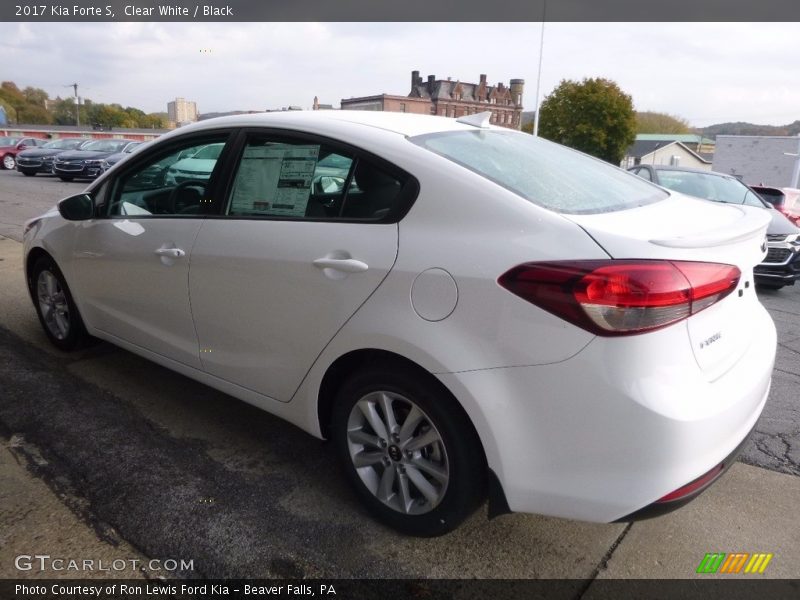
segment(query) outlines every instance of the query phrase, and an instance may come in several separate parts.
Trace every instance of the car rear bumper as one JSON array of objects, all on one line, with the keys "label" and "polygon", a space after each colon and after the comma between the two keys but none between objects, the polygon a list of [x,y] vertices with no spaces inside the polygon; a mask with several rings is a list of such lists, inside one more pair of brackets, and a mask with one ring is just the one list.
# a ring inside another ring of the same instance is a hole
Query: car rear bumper
[{"label": "car rear bumper", "polygon": [[595,338],[581,353],[559,364],[525,367],[515,367],[437,375],[458,398],[467,397],[464,403],[484,443],[489,468],[497,475],[510,511],[535,513],[600,522],[617,521],[639,511],[725,462],[753,429],[768,396],[776,348],[776,330],[766,310],[759,303],[753,313],[753,336],[745,352],[724,373],[711,376],[699,369],[687,339],[685,323],[645,335],[626,338]]}]

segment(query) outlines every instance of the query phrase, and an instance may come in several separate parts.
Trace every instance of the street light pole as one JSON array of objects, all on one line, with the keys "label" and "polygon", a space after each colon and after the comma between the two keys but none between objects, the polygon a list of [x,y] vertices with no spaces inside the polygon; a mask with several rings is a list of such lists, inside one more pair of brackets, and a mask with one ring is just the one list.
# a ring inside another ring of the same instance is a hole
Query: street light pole
[{"label": "street light pole", "polygon": [[544,30],[546,15],[546,0],[543,0],[543,6],[542,21],[540,39],[540,48],[535,99],[535,111],[533,128],[532,132],[533,136],[538,136],[538,131],[540,111],[540,84],[542,67]]},{"label": "street light pole", "polygon": [[795,157],[794,166],[790,187],[795,188],[800,187],[800,134],[798,134],[798,150],[796,154],[788,153],[784,153],[785,155]]}]

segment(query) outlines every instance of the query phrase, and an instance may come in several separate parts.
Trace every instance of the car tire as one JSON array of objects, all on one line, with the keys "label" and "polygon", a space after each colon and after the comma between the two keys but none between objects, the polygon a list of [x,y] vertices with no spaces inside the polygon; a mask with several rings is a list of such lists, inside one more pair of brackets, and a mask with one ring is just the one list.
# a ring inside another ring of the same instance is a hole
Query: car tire
[{"label": "car tire", "polygon": [[6,154],[2,160],[2,168],[9,170],[14,170],[16,166],[16,161],[14,155],[10,154]]},{"label": "car tire", "polygon": [[431,375],[404,364],[383,363],[355,373],[344,382],[338,391],[332,413],[331,436],[346,476],[364,505],[379,521],[405,534],[426,537],[442,535],[454,529],[470,515],[485,500],[487,467],[479,438],[463,409]]},{"label": "car tire", "polygon": [[62,351],[72,351],[88,345],[93,339],[87,332],[79,312],[61,271],[50,257],[43,256],[36,261],[30,273],[30,284],[34,305],[42,327],[51,343]]},{"label": "car tire", "polygon": [[71,182],[74,178],[75,177],[69,176],[60,176],[59,174],[59,178],[63,181],[67,182]]}]

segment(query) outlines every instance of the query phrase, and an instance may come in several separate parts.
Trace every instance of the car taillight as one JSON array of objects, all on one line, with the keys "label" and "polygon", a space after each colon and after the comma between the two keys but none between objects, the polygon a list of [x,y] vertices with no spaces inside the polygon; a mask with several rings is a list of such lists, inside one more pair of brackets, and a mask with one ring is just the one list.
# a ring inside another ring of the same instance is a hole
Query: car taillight
[{"label": "car taillight", "polygon": [[700,262],[652,260],[586,260],[578,261],[527,263],[514,267],[498,279],[499,285],[518,296],[586,330],[601,336],[633,335],[661,328],[682,320],[708,307],[725,297],[737,287],[742,272],[734,265]]}]

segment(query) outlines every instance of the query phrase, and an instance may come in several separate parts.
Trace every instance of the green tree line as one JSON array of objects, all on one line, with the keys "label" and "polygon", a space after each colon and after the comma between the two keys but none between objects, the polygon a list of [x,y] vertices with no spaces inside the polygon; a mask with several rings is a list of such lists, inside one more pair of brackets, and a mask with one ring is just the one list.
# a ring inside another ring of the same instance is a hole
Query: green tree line
[{"label": "green tree line", "polygon": [[[0,83],[0,105],[5,109],[9,124],[39,124],[76,125],[76,105],[73,97],[51,99],[45,90],[28,86],[21,91],[14,82],[6,81]],[[106,128],[165,128],[167,124],[166,114],[161,113],[148,113],[133,107],[124,107],[119,104],[111,104],[95,103],[85,98],[80,107],[80,124],[90,126],[100,126]]]}]

